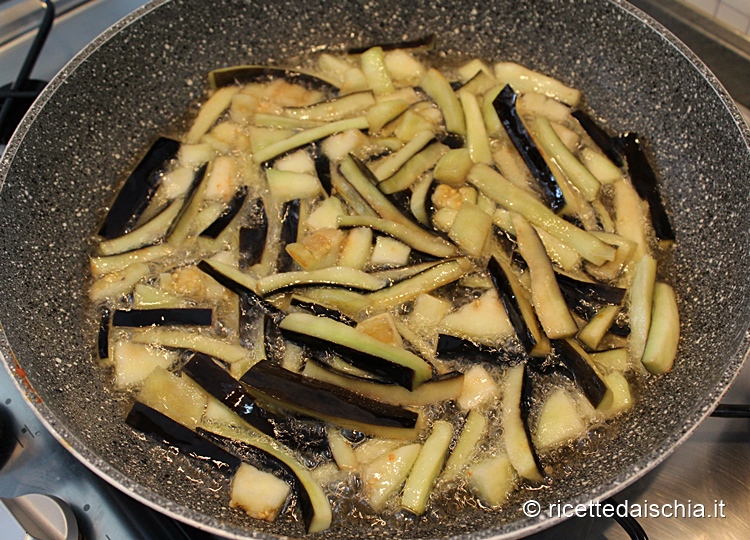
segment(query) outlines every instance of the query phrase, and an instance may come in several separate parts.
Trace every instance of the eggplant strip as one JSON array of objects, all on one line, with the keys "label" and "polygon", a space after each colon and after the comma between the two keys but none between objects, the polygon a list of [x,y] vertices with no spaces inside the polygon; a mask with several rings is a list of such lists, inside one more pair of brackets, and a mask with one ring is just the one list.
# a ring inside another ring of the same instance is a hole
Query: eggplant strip
[{"label": "eggplant strip", "polygon": [[178,199],[172,202],[167,206],[148,222],[126,234],[110,240],[104,241],[99,244],[99,252],[105,256],[109,256],[134,250],[154,243],[163,238],[167,233],[170,226],[179,214],[183,201]]},{"label": "eggplant strip", "polygon": [[419,414],[403,408],[378,402],[339,386],[294,373],[269,362],[260,362],[247,371],[241,378],[241,382],[247,385],[253,393],[272,399],[282,407],[330,422],[343,427],[381,436],[398,436],[398,438],[409,438],[415,434],[414,430]]},{"label": "eggplant strip", "polygon": [[416,225],[406,225],[392,222],[386,219],[366,216],[339,216],[338,223],[339,228],[356,227],[368,227],[384,233],[400,241],[421,252],[441,258],[451,257],[457,255],[457,249],[452,244]]},{"label": "eggplant strip", "polygon": [[566,202],[559,184],[530,135],[518,113],[516,106],[517,95],[510,86],[506,85],[493,101],[495,110],[513,144],[536,179],[543,192],[547,204],[555,212],[562,210]]},{"label": "eggplant strip", "polygon": [[257,164],[266,162],[287,152],[331,135],[351,129],[367,129],[369,125],[366,117],[361,116],[328,123],[320,126],[304,130],[280,141],[271,144],[259,151],[254,153],[253,158],[253,162]]},{"label": "eggplant strip", "polygon": [[273,274],[262,278],[257,282],[257,289],[260,296],[265,296],[277,290],[286,288],[320,284],[347,287],[360,290],[371,291],[382,289],[386,285],[386,281],[357,269],[341,266],[309,271],[296,271]]},{"label": "eggplant strip", "polygon": [[[281,321],[280,327],[285,331],[311,337],[325,342],[331,346],[366,355],[371,358],[379,359],[385,370],[391,365],[396,371],[403,372],[408,378],[395,381],[412,390],[432,378],[432,367],[428,362],[403,348],[388,344],[378,340],[345,324],[340,323],[333,320],[303,313],[291,313]],[[358,366],[368,370],[367,364]],[[369,366],[375,373],[374,366]]]},{"label": "eggplant strip", "polygon": [[[326,494],[307,468],[302,465],[290,450],[266,435],[253,433],[245,429],[239,429],[229,426],[214,424],[203,424],[200,429],[209,434],[213,434],[232,442],[245,444],[266,453],[283,463],[294,474],[300,487],[305,493],[306,501],[300,501],[307,532],[311,534],[324,531],[330,527],[332,518],[332,511]],[[298,488],[298,497],[303,498]]]},{"label": "eggplant strip", "polygon": [[600,265],[615,258],[616,251],[614,247],[600,240],[594,236],[561,218],[527,192],[511,183],[487,165],[477,164],[470,170],[467,180],[491,199],[505,208],[523,215],[529,222],[543,229],[576,250],[582,257],[596,265]]},{"label": "eggplant strip", "polygon": [[152,144],[149,150],[132,172],[119,191],[99,231],[99,235],[108,240],[121,236],[132,226],[147,207],[159,184],[160,178],[158,174],[165,165],[176,156],[180,146],[178,141],[162,137]]},{"label": "eggplant strip", "polygon": [[215,221],[201,232],[199,236],[215,239],[219,236],[237,215],[241,209],[247,196],[248,192],[247,186],[243,186],[235,195],[224,210]]}]

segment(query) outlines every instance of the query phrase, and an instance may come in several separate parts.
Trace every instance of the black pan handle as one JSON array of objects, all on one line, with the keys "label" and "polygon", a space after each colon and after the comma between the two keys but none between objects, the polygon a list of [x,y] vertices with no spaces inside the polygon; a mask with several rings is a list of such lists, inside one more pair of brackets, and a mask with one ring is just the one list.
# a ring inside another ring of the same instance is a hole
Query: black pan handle
[{"label": "black pan handle", "polygon": [[719,404],[711,414],[712,417],[731,418],[750,418],[750,405],[746,404]]},{"label": "black pan handle", "polygon": [[[648,537],[643,529],[636,519],[629,515],[621,516],[615,513],[614,518],[618,524],[622,527],[632,540],[648,540]],[[610,497],[605,500],[604,503],[613,507],[617,507],[619,504],[614,498]]]}]

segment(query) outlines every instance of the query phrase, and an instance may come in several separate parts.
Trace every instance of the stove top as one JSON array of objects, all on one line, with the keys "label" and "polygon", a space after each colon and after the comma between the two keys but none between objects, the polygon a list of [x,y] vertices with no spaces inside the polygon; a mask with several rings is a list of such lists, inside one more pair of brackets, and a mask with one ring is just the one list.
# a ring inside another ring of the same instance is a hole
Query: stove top
[{"label": "stove top", "polygon": [[[720,537],[726,539],[750,539],[750,425],[746,419],[708,418],[664,463],[616,495],[614,502],[643,512],[637,520],[650,538],[692,540]],[[73,510],[82,539],[209,538],[206,534],[170,520],[123,495],[81,464],[49,434],[28,407],[8,375],[0,369],[0,419],[2,426],[0,449],[0,497],[17,497],[29,493],[48,493],[57,496]],[[687,43],[715,72],[747,115],[750,101],[750,41],[723,29],[673,0],[633,0],[634,4],[653,16]],[[43,53],[31,75],[34,79],[49,80],[79,50],[110,25],[143,4],[144,0],[69,0],[59,12]],[[531,537],[536,540],[559,538],[623,539],[630,537],[601,509],[586,512],[588,517],[576,517]],[[6,42],[0,37],[0,86],[13,80],[34,37],[26,33]],[[750,365],[745,365],[724,399],[724,403],[750,403]],[[0,4],[0,15],[9,6],[40,3],[23,0],[10,0]],[[35,14],[28,8],[24,20],[40,20],[41,12],[37,6]],[[8,532],[4,514],[0,510],[0,528]]]}]

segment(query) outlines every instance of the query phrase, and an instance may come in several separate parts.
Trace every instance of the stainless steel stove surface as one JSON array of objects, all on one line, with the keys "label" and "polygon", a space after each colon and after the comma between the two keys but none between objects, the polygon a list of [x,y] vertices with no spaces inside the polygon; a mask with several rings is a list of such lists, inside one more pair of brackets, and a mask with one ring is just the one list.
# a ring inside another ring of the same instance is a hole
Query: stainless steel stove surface
[{"label": "stainless steel stove surface", "polygon": [[[616,496],[617,503],[644,513],[638,521],[650,538],[692,540],[709,538],[750,539],[750,424],[747,419],[709,418],[662,464]],[[0,439],[0,498],[6,499],[33,493],[52,494],[71,507],[82,538],[89,540],[205,538],[205,534],[176,523],[124,496],[80,463],[48,433],[27,405],[6,372],[0,369],[0,419],[3,425]],[[749,107],[750,45],[746,38],[719,28],[675,1],[634,0],[636,5],[658,19],[692,47],[716,73],[739,102]],[[56,21],[49,39],[32,75],[37,79],[49,80],[73,55],[106,28],[145,2],[141,0],[56,1],[67,10]],[[622,539],[629,537],[611,518],[590,516],[574,518],[532,537],[538,540],[561,538]],[[7,0],[0,3],[0,32],[23,32],[25,24],[38,19],[38,3],[31,0]],[[0,38],[0,86],[13,81],[33,36],[27,33],[7,42]],[[724,399],[724,403],[750,403],[750,366],[746,364]],[[6,509],[11,502],[0,508],[0,527],[4,539],[24,538],[12,525]],[[2,16],[10,8],[24,11],[24,20],[12,26]],[[595,509],[588,514],[605,515],[605,508]]]}]

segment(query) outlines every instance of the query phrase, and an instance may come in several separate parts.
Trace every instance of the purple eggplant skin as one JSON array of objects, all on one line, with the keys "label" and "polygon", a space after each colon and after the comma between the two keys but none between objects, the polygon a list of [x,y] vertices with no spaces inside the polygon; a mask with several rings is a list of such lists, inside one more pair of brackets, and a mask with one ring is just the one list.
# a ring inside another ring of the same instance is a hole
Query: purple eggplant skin
[{"label": "purple eggplant skin", "polygon": [[471,363],[484,362],[502,366],[514,365],[523,359],[506,350],[475,343],[470,340],[444,334],[439,334],[436,350],[436,357],[448,360],[459,360],[470,361]]},{"label": "purple eggplant skin", "polygon": [[312,153],[316,174],[321,185],[325,193],[329,196],[332,194],[331,163],[329,158],[322,150],[318,141],[311,143]]},{"label": "purple eggplant skin", "polygon": [[132,227],[148,205],[160,183],[160,173],[171,160],[176,156],[180,146],[179,141],[167,138],[159,137],[152,145],[144,157],[131,173],[118,193],[98,233],[102,237],[109,240],[123,235]]},{"label": "purple eggplant skin", "polygon": [[613,286],[601,283],[587,282],[579,280],[563,274],[557,273],[556,276],[557,281],[564,295],[568,295],[586,302],[597,304],[605,304],[618,305],[622,303],[626,293],[626,289]]},{"label": "purple eggplant skin", "polygon": [[495,110],[512,142],[522,157],[527,166],[539,183],[543,195],[551,209],[556,212],[562,209],[565,205],[565,199],[558,183],[538,148],[530,136],[517,111],[516,106],[517,95],[510,85],[506,85],[493,102]]},{"label": "purple eggplant skin", "polygon": [[540,458],[532,442],[531,423],[530,419],[531,415],[531,411],[534,403],[534,384],[531,371],[526,363],[524,369],[522,383],[520,407],[520,412],[521,418],[532,455],[538,470],[544,476],[546,476],[545,469],[542,465]]},{"label": "purple eggplant skin", "polygon": [[232,410],[245,421],[260,431],[286,445],[301,452],[310,466],[316,466],[331,459],[331,455],[324,428],[290,415],[276,415],[257,404],[244,385],[237,380],[210,356],[200,353],[194,353],[184,365],[182,371],[209,393]]},{"label": "purple eggplant skin", "polygon": [[613,138],[586,113],[582,110],[576,109],[571,114],[579,123],[594,142],[613,163],[618,167],[623,167],[623,162],[622,157]]},{"label": "purple eggplant skin", "polygon": [[245,421],[260,431],[270,436],[274,435],[273,425],[269,420],[266,414],[262,413],[254,399],[234,377],[209,356],[202,353],[194,353],[184,365],[181,370],[192,379],[207,392],[226,405]]},{"label": "purple eggplant skin", "polygon": [[146,309],[116,310],[112,317],[112,326],[119,327],[136,327],[159,326],[174,325],[197,326],[211,326],[213,323],[213,311],[209,308],[160,308],[156,309]]},{"label": "purple eggplant skin", "polygon": [[136,401],[130,410],[125,421],[131,427],[163,443],[177,448],[181,451],[203,461],[211,462],[220,470],[229,472],[236,470],[240,463],[240,459],[211,442],[197,433],[142,403]]},{"label": "purple eggplant skin", "polygon": [[410,390],[414,389],[414,380],[415,374],[412,369],[335,343],[293,331],[282,329],[284,337],[293,342],[306,347],[315,355],[325,353],[336,355],[350,364],[365,370],[386,381],[398,384]]},{"label": "purple eggplant skin", "polygon": [[213,267],[204,260],[197,264],[197,268],[204,272],[225,287],[247,301],[247,306],[258,309],[262,312],[274,317],[283,317],[283,312],[272,304],[265,300],[252,290],[228,277]]},{"label": "purple eggplant skin", "polygon": [[530,330],[518,305],[515,294],[505,273],[495,257],[491,257],[488,263],[488,269],[492,282],[507,313],[518,338],[522,346],[526,352],[530,352],[536,344],[536,340]]},{"label": "purple eggplant skin", "polygon": [[341,387],[295,373],[267,361],[260,361],[249,369],[241,378],[241,382],[256,391],[281,402],[309,411],[330,417],[350,420],[360,424],[412,429],[416,424],[418,413],[399,407],[378,402]]},{"label": "purple eggplant skin", "polygon": [[300,214],[300,199],[295,199],[285,203],[281,211],[281,222],[282,224],[280,238],[280,242],[282,249],[277,262],[277,272],[286,272],[292,270],[294,262],[290,255],[287,252],[285,248],[288,244],[296,242],[298,233]]},{"label": "purple eggplant skin", "polygon": [[247,186],[242,186],[237,192],[230,201],[226,208],[216,220],[200,233],[200,236],[215,239],[218,237],[237,215],[241,209],[247,196],[248,192]]},{"label": "purple eggplant skin", "polygon": [[573,380],[577,386],[581,389],[594,408],[598,406],[603,398],[607,388],[604,383],[593,368],[569,343],[564,340],[552,340],[553,348],[572,375]]},{"label": "purple eggplant skin", "polygon": [[645,151],[642,141],[636,133],[627,133],[619,137],[618,142],[624,154],[631,181],[640,198],[647,202],[649,206],[654,233],[660,241],[671,242],[675,241],[675,234],[662,200],[659,190],[657,178],[653,168]]},{"label": "purple eggplant skin", "polygon": [[246,268],[250,267],[260,262],[266,241],[268,228],[268,220],[263,201],[261,198],[257,198],[251,204],[249,211],[252,226],[241,227],[239,233],[239,245],[240,263],[241,267]]},{"label": "purple eggplant skin", "polygon": [[286,348],[286,344],[280,329],[275,320],[267,315],[263,313],[263,344],[266,359],[275,363],[281,363],[283,359]]},{"label": "purple eggplant skin", "polygon": [[326,80],[307,73],[284,68],[265,66],[234,66],[236,67],[216,70],[209,73],[209,80],[214,88],[237,85],[245,85],[251,83],[262,83],[282,79],[288,83],[298,85],[310,90],[320,90],[328,94],[338,95],[338,88]]},{"label": "purple eggplant skin", "polygon": [[100,317],[98,335],[97,341],[98,355],[100,359],[107,359],[109,356],[109,335],[111,316],[111,309],[106,306],[102,308]]},{"label": "purple eggplant skin", "polygon": [[335,309],[329,308],[310,300],[306,300],[298,297],[293,296],[290,302],[291,306],[299,307],[300,308],[315,315],[329,318],[350,326],[356,326],[357,322],[353,319]]},{"label": "purple eggplant skin", "polygon": [[407,40],[398,42],[378,43],[364,46],[348,47],[346,53],[352,55],[361,54],[374,47],[380,47],[383,51],[387,51],[399,49],[412,49],[433,50],[436,39],[436,34],[428,34],[428,35],[412,40]]}]

